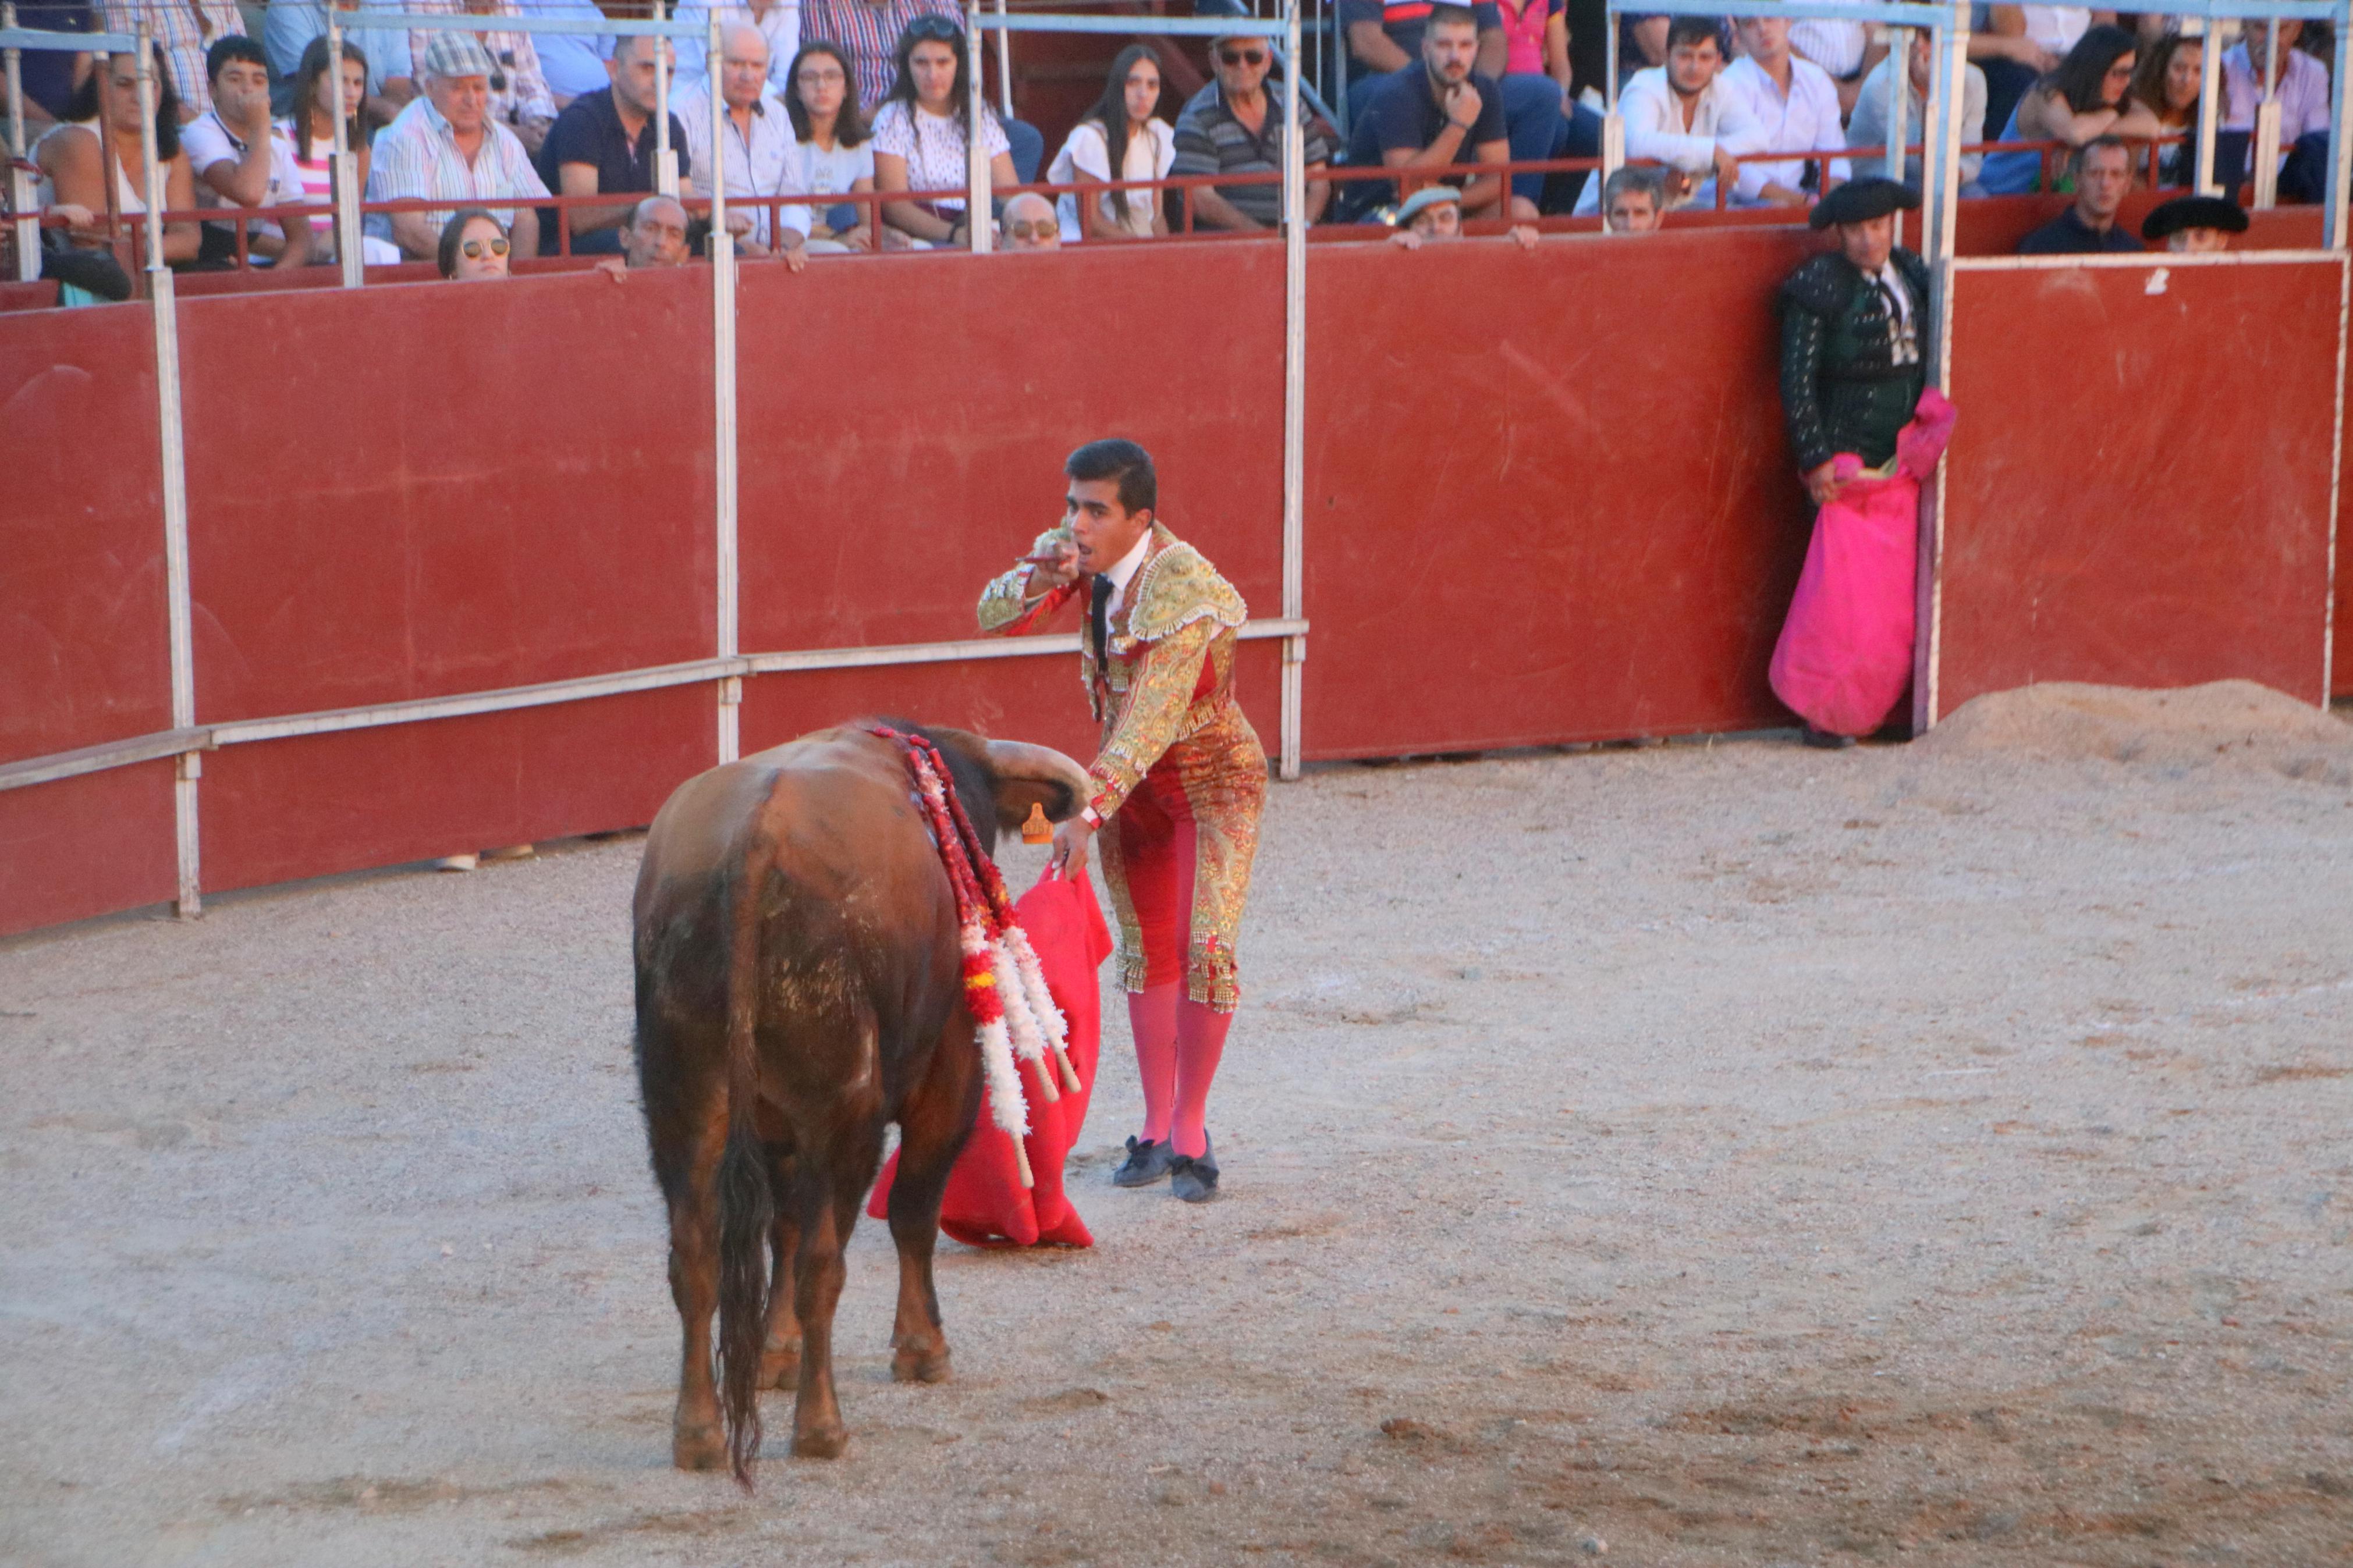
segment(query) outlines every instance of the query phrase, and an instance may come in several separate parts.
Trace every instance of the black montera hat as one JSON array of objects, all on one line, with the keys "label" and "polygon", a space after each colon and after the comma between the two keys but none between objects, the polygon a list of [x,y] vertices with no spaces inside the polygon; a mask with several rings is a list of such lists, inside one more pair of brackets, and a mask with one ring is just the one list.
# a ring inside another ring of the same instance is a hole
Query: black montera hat
[{"label": "black montera hat", "polygon": [[2153,208],[2144,220],[2141,232],[2144,238],[2154,242],[2187,229],[2213,228],[2234,234],[2246,232],[2250,223],[2246,213],[2232,201],[2220,196],[2197,195],[2173,198]]},{"label": "black montera hat", "polygon": [[1920,206],[1920,195],[1906,184],[1882,177],[1866,177],[1849,181],[1836,187],[1814,205],[1809,218],[1810,226],[1819,231],[1831,226],[1857,223]]}]

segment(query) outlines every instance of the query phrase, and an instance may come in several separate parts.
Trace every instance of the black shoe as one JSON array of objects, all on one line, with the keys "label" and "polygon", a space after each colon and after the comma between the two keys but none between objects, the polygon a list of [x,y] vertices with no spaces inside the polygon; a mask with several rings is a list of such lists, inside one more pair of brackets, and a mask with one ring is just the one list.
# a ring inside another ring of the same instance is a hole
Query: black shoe
[{"label": "black shoe", "polygon": [[1825,731],[1809,723],[1804,726],[1801,742],[1807,746],[1820,749],[1842,749],[1853,747],[1857,742],[1854,737]]},{"label": "black shoe", "polygon": [[1153,1184],[1168,1176],[1179,1158],[1168,1141],[1141,1141],[1130,1136],[1126,1142],[1127,1158],[1111,1177],[1115,1187],[1132,1188]]},{"label": "black shoe", "polygon": [[1219,1172],[1205,1134],[1204,1154],[1196,1158],[1176,1154],[1170,1165],[1173,1196],[1189,1203],[1205,1203],[1216,1198]]}]

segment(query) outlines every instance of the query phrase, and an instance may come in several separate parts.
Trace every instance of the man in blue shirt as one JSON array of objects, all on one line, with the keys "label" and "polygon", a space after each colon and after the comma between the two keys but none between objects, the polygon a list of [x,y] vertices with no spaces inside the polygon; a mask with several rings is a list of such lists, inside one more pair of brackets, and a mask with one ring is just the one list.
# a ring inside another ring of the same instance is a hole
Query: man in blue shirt
[{"label": "man in blue shirt", "polygon": [[[666,41],[647,36],[628,36],[617,40],[609,65],[607,89],[577,98],[556,118],[536,160],[538,174],[552,194],[567,196],[626,194],[640,196],[657,190],[655,106],[657,62],[667,54]],[[569,209],[572,252],[617,255],[622,249],[621,226],[630,216],[631,203],[620,202],[608,205]],[[685,132],[676,113],[670,115],[669,142],[682,186],[690,171]],[[552,210],[542,216],[541,253],[560,252],[559,230]]]},{"label": "man in blue shirt", "polygon": [[[1421,61],[1384,79],[1368,98],[1353,128],[1348,160],[1350,166],[1441,170],[1482,163],[1502,164],[1510,157],[1501,89],[1494,79],[1472,68],[1478,48],[1477,22],[1470,7],[1442,3],[1432,6],[1421,38]],[[1397,188],[1387,181],[1350,182],[1343,187],[1342,221],[1359,221],[1375,208],[1397,198]],[[1487,174],[1463,184],[1464,216],[1498,216],[1504,194],[1501,175]]]},{"label": "man in blue shirt", "polygon": [[2113,136],[2101,136],[2084,144],[2070,160],[2076,186],[2075,203],[2056,218],[2030,233],[2018,245],[2018,255],[2089,254],[2143,251],[2143,244],[2116,224],[2117,212],[2132,183],[2132,152],[2126,142]]}]

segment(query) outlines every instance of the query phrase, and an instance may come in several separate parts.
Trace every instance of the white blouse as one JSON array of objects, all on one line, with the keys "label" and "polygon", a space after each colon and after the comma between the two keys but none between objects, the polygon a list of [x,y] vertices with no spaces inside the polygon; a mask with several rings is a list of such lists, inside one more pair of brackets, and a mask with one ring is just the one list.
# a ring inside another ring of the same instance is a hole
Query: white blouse
[{"label": "white blouse", "polygon": [[[1073,184],[1082,177],[1097,181],[1159,179],[1166,176],[1174,162],[1173,128],[1155,117],[1146,122],[1146,135],[1131,137],[1124,151],[1123,172],[1116,177],[1111,174],[1106,132],[1098,121],[1084,121],[1075,127],[1047,173],[1048,184]],[[1137,237],[1152,237],[1154,214],[1162,197],[1158,191],[1126,191],[1133,211],[1123,215],[1118,193],[1105,192],[1098,199],[1103,218]],[[1075,195],[1066,194],[1058,198],[1058,217],[1062,244],[1075,243],[1085,237]]]}]

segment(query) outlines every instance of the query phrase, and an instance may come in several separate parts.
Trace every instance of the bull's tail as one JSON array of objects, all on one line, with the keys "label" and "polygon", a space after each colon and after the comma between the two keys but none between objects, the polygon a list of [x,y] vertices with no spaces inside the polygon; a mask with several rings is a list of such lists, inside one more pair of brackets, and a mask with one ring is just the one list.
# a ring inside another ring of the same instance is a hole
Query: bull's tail
[{"label": "bull's tail", "polygon": [[730,902],[726,1046],[728,1130],[718,1174],[719,1288],[717,1359],[730,1460],[736,1479],[748,1491],[762,1436],[757,1383],[765,1343],[769,1277],[765,1255],[776,1200],[753,1119],[757,1089],[756,1026],[758,1018],[761,893],[770,871],[765,853],[747,856]]}]

